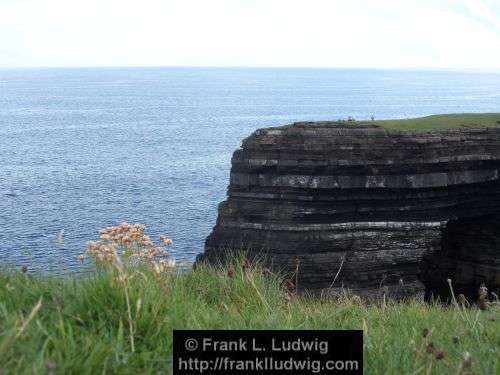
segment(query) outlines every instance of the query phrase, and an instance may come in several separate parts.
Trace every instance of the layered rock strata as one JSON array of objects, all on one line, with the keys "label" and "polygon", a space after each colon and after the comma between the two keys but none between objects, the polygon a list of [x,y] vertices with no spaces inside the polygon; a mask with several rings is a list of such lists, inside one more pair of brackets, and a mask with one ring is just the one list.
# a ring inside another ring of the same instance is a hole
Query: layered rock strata
[{"label": "layered rock strata", "polygon": [[500,128],[470,128],[426,132],[390,131],[370,123],[353,125],[333,122],[301,123],[255,131],[234,154],[227,200],[220,204],[217,224],[206,241],[205,251],[198,261],[216,262],[235,252],[246,251],[249,257],[261,256],[274,269],[298,278],[298,288],[318,292],[336,293],[346,290],[369,296],[387,293],[396,297],[415,295],[425,292],[447,295],[447,279],[451,278],[458,291],[473,293],[483,282],[493,291],[500,287]]}]

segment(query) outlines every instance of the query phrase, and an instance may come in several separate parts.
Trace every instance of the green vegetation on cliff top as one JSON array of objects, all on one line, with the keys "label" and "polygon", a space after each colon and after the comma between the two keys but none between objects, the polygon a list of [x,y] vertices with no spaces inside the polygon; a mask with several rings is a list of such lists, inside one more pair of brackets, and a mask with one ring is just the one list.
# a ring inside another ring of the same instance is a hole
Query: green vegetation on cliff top
[{"label": "green vegetation on cliff top", "polygon": [[377,125],[378,125],[391,130],[418,130],[422,131],[431,130],[441,130],[457,128],[484,127],[500,127],[500,113],[465,113],[463,114],[450,114],[434,115],[418,118],[405,119],[387,120],[376,120],[372,122]]},{"label": "green vegetation on cliff top", "polygon": [[375,125],[389,130],[400,131],[408,130],[409,131],[425,131],[472,128],[500,128],[500,113],[464,113],[462,114],[445,114],[425,116],[425,117],[401,119],[381,120],[377,119],[371,120],[355,120],[350,118],[349,120],[305,122],[297,122],[293,124],[282,126],[285,128],[292,126],[330,126],[334,127],[339,125],[346,126],[346,125],[354,127],[361,125]]}]

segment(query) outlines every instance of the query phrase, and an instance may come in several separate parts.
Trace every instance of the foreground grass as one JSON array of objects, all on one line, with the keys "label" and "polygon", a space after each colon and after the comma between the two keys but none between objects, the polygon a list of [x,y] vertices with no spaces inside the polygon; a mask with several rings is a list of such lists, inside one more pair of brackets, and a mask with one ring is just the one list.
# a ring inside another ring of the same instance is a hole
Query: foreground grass
[{"label": "foreground grass", "polygon": [[[485,311],[411,301],[405,303],[367,304],[356,298],[337,300],[310,300],[294,297],[290,299],[280,286],[279,280],[256,269],[248,270],[238,266],[229,270],[200,268],[181,274],[156,274],[146,270],[134,272],[128,282],[135,352],[132,353],[126,300],[122,284],[111,271],[83,279],[38,278],[27,274],[8,272],[0,273],[0,374],[40,373],[61,374],[128,373],[171,373],[172,328],[210,329],[363,329],[365,336],[365,374],[467,374],[499,374],[500,327],[498,306],[492,306]],[[438,360],[435,355],[426,353],[425,340],[433,342],[434,346],[444,352],[444,358]],[[461,370],[463,352],[469,352],[472,357],[472,367]],[[425,328],[433,332],[427,340],[421,336]]]},{"label": "foreground grass", "polygon": [[418,118],[391,120],[376,120],[374,123],[388,129],[397,130],[417,130],[421,131],[434,130],[440,130],[456,128],[473,127],[496,127],[500,126],[500,113],[466,113],[462,114],[451,114],[435,115]]}]

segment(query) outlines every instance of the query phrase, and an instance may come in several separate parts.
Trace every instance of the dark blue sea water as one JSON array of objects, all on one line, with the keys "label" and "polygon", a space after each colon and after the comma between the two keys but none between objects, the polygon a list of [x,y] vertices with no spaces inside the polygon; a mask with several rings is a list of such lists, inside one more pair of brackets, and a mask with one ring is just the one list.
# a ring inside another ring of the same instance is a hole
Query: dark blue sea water
[{"label": "dark blue sea water", "polygon": [[[76,69],[0,70],[0,263],[58,272],[76,271],[80,267],[76,257],[84,250],[86,241],[95,238],[99,228],[125,221],[146,223],[152,234],[166,233],[175,240],[174,254],[178,258],[193,259],[203,248],[203,243],[215,222],[217,205],[225,196],[232,152],[255,128],[284,124],[300,120],[326,120],[353,116],[357,119],[378,118],[400,118],[452,112],[500,112],[500,75],[440,72],[303,69],[131,68],[127,69]],[[66,240],[61,244],[55,240],[63,228]]]}]

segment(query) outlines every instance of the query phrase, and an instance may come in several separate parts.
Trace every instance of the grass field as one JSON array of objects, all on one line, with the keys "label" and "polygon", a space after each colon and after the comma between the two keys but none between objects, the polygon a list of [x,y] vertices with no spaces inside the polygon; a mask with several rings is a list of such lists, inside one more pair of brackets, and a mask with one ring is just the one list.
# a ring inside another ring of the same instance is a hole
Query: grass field
[{"label": "grass field", "polygon": [[[487,310],[424,303],[416,300],[368,304],[355,297],[333,300],[309,299],[291,294],[282,288],[280,279],[256,267],[250,268],[237,264],[225,269],[200,268],[182,273],[171,272],[157,273],[147,269],[134,269],[124,274],[110,269],[82,279],[36,277],[22,272],[0,272],[0,374],[91,374],[104,373],[135,374],[171,374],[172,328],[235,329],[364,329],[365,374],[500,374],[499,352],[500,344],[500,307],[493,302]],[[427,347],[431,341],[436,349],[428,354]],[[465,352],[470,353],[471,363],[463,358]],[[431,332],[425,339],[422,334],[426,329]]]},{"label": "grass field", "polygon": [[419,130],[423,131],[432,130],[440,130],[456,128],[473,127],[500,127],[500,113],[467,113],[465,114],[453,114],[435,115],[418,118],[409,119],[387,120],[375,120],[374,123],[388,129],[395,130]]}]

